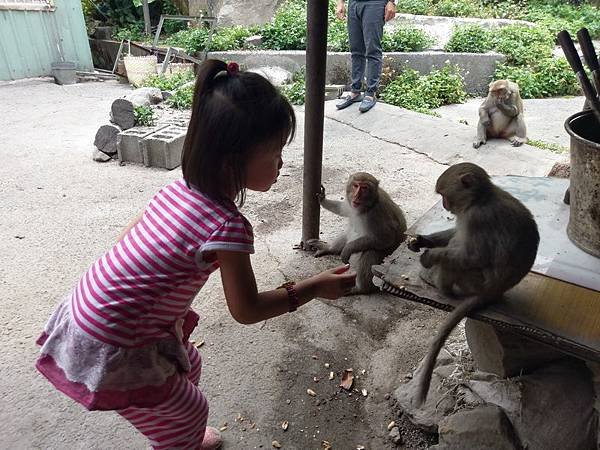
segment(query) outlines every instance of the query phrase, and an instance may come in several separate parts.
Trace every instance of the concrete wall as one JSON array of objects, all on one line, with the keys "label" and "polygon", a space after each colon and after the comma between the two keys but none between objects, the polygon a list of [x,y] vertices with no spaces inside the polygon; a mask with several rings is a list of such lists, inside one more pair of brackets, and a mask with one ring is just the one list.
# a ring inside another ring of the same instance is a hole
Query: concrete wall
[{"label": "concrete wall", "polygon": [[[408,53],[392,52],[384,54],[385,65],[389,66],[397,70],[407,67],[412,68],[423,74],[429,73],[432,69],[443,67],[447,62],[458,65],[465,80],[466,91],[470,94],[481,94],[486,92],[497,63],[504,61],[505,57],[497,53],[476,54],[464,53],[431,52],[412,52]],[[249,69],[268,66],[279,66],[293,73],[303,69],[306,60],[304,51],[232,51],[230,52],[211,52],[208,57],[231,61],[235,61]],[[326,80],[327,84],[348,84],[350,76],[350,54],[343,52],[329,52],[327,58]]]},{"label": "concrete wall", "polygon": [[[93,65],[80,0],[56,0],[45,9],[34,10],[16,9],[10,9],[6,3],[0,10],[0,80],[11,80],[23,78],[51,75],[51,64],[55,62],[68,61],[74,62],[79,70],[93,70]],[[25,7],[16,3],[14,7]]]}]

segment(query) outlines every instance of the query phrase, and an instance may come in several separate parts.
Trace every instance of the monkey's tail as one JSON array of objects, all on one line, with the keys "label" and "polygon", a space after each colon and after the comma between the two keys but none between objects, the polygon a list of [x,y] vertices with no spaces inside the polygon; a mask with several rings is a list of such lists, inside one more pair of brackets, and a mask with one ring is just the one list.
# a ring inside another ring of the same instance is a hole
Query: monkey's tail
[{"label": "monkey's tail", "polygon": [[437,358],[446,341],[453,330],[460,322],[464,318],[474,311],[481,308],[494,301],[495,297],[486,296],[479,296],[469,297],[461,301],[449,315],[443,323],[432,342],[421,369],[421,375],[415,400],[417,406],[421,406],[426,400],[430,386],[433,372]]}]

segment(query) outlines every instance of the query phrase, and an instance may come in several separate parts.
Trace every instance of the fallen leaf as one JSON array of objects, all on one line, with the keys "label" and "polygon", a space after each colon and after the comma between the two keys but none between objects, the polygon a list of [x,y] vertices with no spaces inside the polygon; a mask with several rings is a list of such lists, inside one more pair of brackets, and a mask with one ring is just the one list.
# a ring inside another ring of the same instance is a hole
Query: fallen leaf
[{"label": "fallen leaf", "polygon": [[364,369],[363,370],[362,368],[361,373],[363,376],[366,372],[366,370]]},{"label": "fallen leaf", "polygon": [[332,449],[332,446],[330,442],[325,440],[323,440],[321,444],[323,449],[324,450],[328,450]]},{"label": "fallen leaf", "polygon": [[396,422],[395,421],[391,421],[387,426],[387,429],[390,430],[396,426]]},{"label": "fallen leaf", "polygon": [[316,383],[319,382],[319,378],[315,377],[313,377],[313,381]]},{"label": "fallen leaf", "polygon": [[287,430],[289,425],[288,421],[283,421],[281,425],[281,428],[285,431]]},{"label": "fallen leaf", "polygon": [[346,390],[351,390],[353,383],[354,379],[353,370],[352,368],[348,369],[345,369],[343,374],[342,376],[342,380],[339,386]]},{"label": "fallen leaf", "polygon": [[368,393],[366,389],[362,389],[361,392],[364,397],[367,397],[368,395]]},{"label": "fallen leaf", "polygon": [[316,392],[309,388],[308,390],[307,388],[307,394],[314,397],[315,396],[317,395]]},{"label": "fallen leaf", "polygon": [[356,450],[365,450],[365,447],[362,445],[358,445],[356,448]]},{"label": "fallen leaf", "polygon": [[205,342],[206,341],[201,341],[195,344],[196,349],[197,348],[199,348],[203,346]]},{"label": "fallen leaf", "polygon": [[312,355],[312,359],[317,360],[318,358],[318,356],[316,355]]},{"label": "fallen leaf", "polygon": [[324,364],[325,368],[329,368],[330,366],[330,364],[328,363],[326,363]]},{"label": "fallen leaf", "polygon": [[224,431],[227,430],[228,427],[226,425],[219,428],[220,431]]},{"label": "fallen leaf", "polygon": [[272,447],[275,448],[282,448],[282,446],[277,440],[273,440],[275,441],[272,441]]},{"label": "fallen leaf", "polygon": [[253,421],[250,425],[250,429],[253,429],[256,425]]},{"label": "fallen leaf", "polygon": [[335,377],[335,375],[333,371],[331,371],[329,375],[329,380],[333,380]]}]

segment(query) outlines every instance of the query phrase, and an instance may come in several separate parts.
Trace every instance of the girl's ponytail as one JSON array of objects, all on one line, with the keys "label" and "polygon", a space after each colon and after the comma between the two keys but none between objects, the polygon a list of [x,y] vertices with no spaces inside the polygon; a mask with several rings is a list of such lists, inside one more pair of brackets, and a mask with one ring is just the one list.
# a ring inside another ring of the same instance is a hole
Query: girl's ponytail
[{"label": "girl's ponytail", "polygon": [[214,81],[218,74],[227,70],[227,64],[221,60],[213,59],[209,59],[201,64],[197,74],[195,89],[196,92],[193,101],[194,104],[192,108],[193,112],[196,108],[195,105],[200,97],[202,97],[213,87]]}]

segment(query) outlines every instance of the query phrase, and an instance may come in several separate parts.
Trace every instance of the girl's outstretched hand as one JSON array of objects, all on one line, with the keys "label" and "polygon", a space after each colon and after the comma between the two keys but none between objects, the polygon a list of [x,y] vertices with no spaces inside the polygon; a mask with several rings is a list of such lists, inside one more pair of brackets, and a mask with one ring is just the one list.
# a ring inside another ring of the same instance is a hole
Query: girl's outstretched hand
[{"label": "girl's outstretched hand", "polygon": [[356,272],[350,270],[350,266],[347,264],[345,265],[336,267],[325,271],[313,277],[313,281],[315,284],[317,298],[318,297],[329,299],[335,299],[348,294],[355,285]]}]

